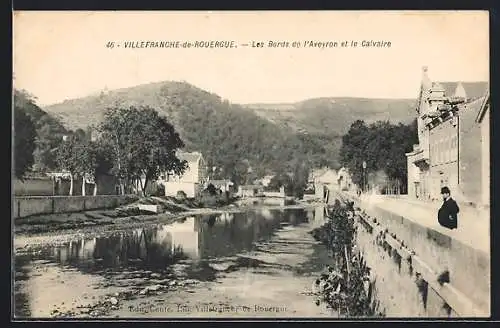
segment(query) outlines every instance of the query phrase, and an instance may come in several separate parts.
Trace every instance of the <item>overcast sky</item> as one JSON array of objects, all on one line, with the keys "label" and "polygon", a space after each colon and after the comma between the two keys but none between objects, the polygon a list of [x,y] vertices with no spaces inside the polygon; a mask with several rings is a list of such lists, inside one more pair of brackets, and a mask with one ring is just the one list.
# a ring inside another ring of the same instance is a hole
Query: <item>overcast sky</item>
[{"label": "overcast sky", "polygon": [[[423,65],[428,66],[430,79],[445,81],[487,81],[489,76],[489,36],[487,12],[332,12],[76,12],[16,12],[14,19],[14,85],[35,95],[42,106],[95,93],[106,88],[113,89],[166,80],[183,80],[237,103],[268,102],[292,102],[314,97],[343,96],[385,98],[416,98]],[[106,49],[107,41],[121,41],[152,40],[233,40],[240,46],[234,49]],[[351,48],[319,49],[315,48],[281,49],[241,47],[245,43],[270,40],[277,41],[382,40],[391,42],[391,48]]]}]

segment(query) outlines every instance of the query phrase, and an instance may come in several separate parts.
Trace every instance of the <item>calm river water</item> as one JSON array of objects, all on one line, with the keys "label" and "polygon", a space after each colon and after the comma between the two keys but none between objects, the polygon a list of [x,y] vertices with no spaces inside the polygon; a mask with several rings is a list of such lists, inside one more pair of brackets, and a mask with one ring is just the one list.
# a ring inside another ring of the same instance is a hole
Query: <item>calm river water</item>
[{"label": "calm river water", "polygon": [[323,246],[314,241],[308,232],[324,223],[324,208],[312,209],[260,209],[239,213],[228,213],[188,217],[179,222],[126,231],[112,232],[102,237],[76,239],[63,245],[36,248],[28,252],[15,254],[15,317],[23,317],[197,317],[226,316],[316,317],[332,315],[329,310],[315,304],[315,297],[309,294],[313,280],[329,261]]}]

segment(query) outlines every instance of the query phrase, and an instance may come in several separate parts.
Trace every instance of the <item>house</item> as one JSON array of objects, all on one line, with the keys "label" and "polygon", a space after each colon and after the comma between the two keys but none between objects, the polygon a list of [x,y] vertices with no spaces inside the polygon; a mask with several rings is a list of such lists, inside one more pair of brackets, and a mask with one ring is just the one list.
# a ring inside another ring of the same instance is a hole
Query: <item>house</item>
[{"label": "house", "polygon": [[263,185],[264,187],[268,187],[271,181],[274,176],[272,175],[267,175],[265,176],[261,179],[258,180],[258,183]]},{"label": "house", "polygon": [[329,184],[333,185],[338,183],[338,178],[336,170],[330,169],[329,168],[322,173],[322,174],[315,177],[314,181],[317,182],[325,184]]},{"label": "house", "polygon": [[344,191],[350,190],[353,186],[350,174],[348,169],[344,167],[343,167],[338,171],[337,176],[337,183],[339,188]]},{"label": "house", "polygon": [[186,171],[181,175],[177,175],[172,173],[166,172],[160,176],[158,183],[163,185],[165,188],[165,196],[175,196],[178,191],[183,191],[187,197],[195,197],[203,188],[207,179],[207,172],[208,170],[204,158],[200,152],[179,152],[175,155],[181,160],[185,160],[187,163]]},{"label": "house", "polygon": [[259,185],[243,185],[238,187],[238,196],[243,197],[260,197],[264,196],[264,193],[263,186]]},{"label": "house", "polygon": [[[313,170],[311,174],[315,192],[315,196],[318,198],[324,198],[324,192],[325,188],[329,188],[337,186],[337,173],[335,170],[328,168],[319,169]],[[311,176],[310,178],[309,180],[311,180]]]},{"label": "house", "polygon": [[[486,184],[477,178],[483,170],[481,162],[481,149],[489,147],[489,139],[481,141],[481,125],[478,121],[481,112],[489,102],[487,95],[489,86],[488,82],[432,82],[427,75],[427,68],[423,67],[422,80],[416,108],[419,145],[414,145],[412,152],[406,154],[408,171],[408,193],[410,197],[431,200],[440,198],[440,188],[445,185],[449,187],[454,198],[460,201],[478,204],[483,201],[480,196]],[[484,125],[484,130],[489,129]],[[487,146],[483,144],[488,142]]]}]

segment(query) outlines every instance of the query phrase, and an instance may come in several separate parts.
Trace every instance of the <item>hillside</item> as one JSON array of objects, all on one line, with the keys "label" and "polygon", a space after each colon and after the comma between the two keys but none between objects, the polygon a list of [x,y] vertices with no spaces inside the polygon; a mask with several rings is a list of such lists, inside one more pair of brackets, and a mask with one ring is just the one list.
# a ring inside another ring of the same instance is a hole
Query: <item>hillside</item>
[{"label": "hillside", "polygon": [[165,81],[110,91],[45,107],[44,110],[59,118],[67,128],[76,129],[98,124],[103,118],[103,114],[106,108],[118,106],[149,106],[156,109],[173,123],[186,144],[188,150],[202,150],[210,165],[223,168],[222,174],[232,171],[246,172],[250,166],[258,176],[279,169],[289,169],[298,163],[307,161],[310,166],[338,166],[338,154],[341,144],[341,136],[348,130],[351,123],[357,119],[363,119],[369,122],[381,119],[391,119],[391,121],[410,121],[413,114],[413,101],[403,100],[384,100],[345,98],[329,98],[313,99],[294,104],[264,104],[242,105],[232,104],[215,95],[184,82]]},{"label": "hillside", "polygon": [[300,131],[306,131],[310,133],[323,133],[340,135],[344,135],[348,130],[352,122],[359,119],[364,121],[370,123],[380,120],[388,120],[392,123],[399,123],[397,122],[409,123],[414,117],[414,110],[415,100],[399,99],[378,99],[356,98],[316,98],[292,104],[249,104],[244,106],[255,111],[256,114],[274,123],[287,128],[291,128]]},{"label": "hillside", "polygon": [[46,112],[36,105],[36,99],[26,91],[22,90],[14,90],[13,101],[14,99],[14,106],[28,116],[34,124],[36,132],[33,169],[37,171],[44,171],[56,168],[55,167],[55,154],[54,150],[58,147],[62,138],[67,132],[63,125],[58,118],[51,114]]}]

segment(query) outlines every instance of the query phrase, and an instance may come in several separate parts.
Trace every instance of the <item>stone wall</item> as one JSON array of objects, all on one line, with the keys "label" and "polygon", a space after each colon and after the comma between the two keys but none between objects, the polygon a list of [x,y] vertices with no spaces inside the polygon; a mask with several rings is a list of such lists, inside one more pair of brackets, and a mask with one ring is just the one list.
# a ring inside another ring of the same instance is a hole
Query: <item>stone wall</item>
[{"label": "stone wall", "polygon": [[409,245],[431,268],[437,272],[444,271],[447,267],[451,274],[452,283],[462,292],[467,295],[480,307],[489,309],[490,305],[490,259],[487,253],[474,249],[433,229],[425,227],[388,211],[383,210],[375,206],[366,211],[368,214],[374,217],[391,233],[396,234],[397,238],[404,241],[406,245]]},{"label": "stone wall", "polygon": [[12,184],[13,182],[13,190],[15,195],[18,196],[30,195],[37,196],[52,196],[54,193],[54,185],[52,179],[41,179],[29,178],[22,181],[17,179],[13,179]]},{"label": "stone wall", "polygon": [[417,274],[410,262],[401,257],[386,245],[381,245],[377,243],[376,233],[371,232],[359,223],[357,233],[357,245],[360,249],[367,264],[371,269],[372,279],[376,280],[375,287],[376,299],[381,303],[381,307],[385,312],[387,318],[418,317],[438,317],[458,316],[455,312],[447,313],[445,303],[436,293],[432,288],[428,287],[425,290],[419,289],[416,278]]},{"label": "stone wall", "polygon": [[137,199],[137,197],[133,195],[101,195],[97,196],[69,196],[25,197],[15,197],[13,203],[13,218],[20,218],[35,215],[74,212],[97,209],[114,208],[131,202]]}]

